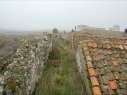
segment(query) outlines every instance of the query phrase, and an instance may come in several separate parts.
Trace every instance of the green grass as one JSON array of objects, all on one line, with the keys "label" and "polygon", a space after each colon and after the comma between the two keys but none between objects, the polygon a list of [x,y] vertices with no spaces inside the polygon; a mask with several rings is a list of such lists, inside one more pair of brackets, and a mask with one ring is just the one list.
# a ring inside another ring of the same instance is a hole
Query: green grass
[{"label": "green grass", "polygon": [[57,47],[60,51],[60,57],[61,63],[59,63],[56,65],[51,64],[49,63],[45,65],[42,75],[42,79],[40,80],[39,85],[36,91],[36,95],[82,95],[83,90],[82,85],[82,83],[80,79],[80,76],[77,69],[75,61],[75,57],[71,52],[71,48],[70,50],[68,42],[63,40],[59,40]]}]

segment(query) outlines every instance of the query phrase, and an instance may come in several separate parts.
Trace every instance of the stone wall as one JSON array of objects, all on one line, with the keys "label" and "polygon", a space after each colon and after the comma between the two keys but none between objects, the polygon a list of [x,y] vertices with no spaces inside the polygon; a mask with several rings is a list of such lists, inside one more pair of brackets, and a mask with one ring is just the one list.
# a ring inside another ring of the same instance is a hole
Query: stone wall
[{"label": "stone wall", "polygon": [[3,90],[6,91],[7,95],[11,95],[8,93],[15,93],[17,95],[31,95],[39,78],[41,77],[42,69],[45,62],[46,64],[47,58],[48,60],[48,56],[49,50],[50,50],[52,46],[51,41],[51,39],[43,40],[46,35],[44,36],[39,37],[35,37],[28,39],[24,39],[23,38],[21,47],[19,47],[14,55],[12,63],[10,63],[7,67],[6,71],[5,71],[3,76],[4,78],[4,85]]},{"label": "stone wall", "polygon": [[85,86],[85,90],[84,88],[86,95],[92,95],[92,90],[90,86],[91,86],[91,84],[89,80],[87,69],[85,65],[86,65],[86,61],[84,59],[83,52],[82,54],[82,49],[80,47],[80,45],[77,49],[76,55],[76,59],[78,67],[78,69],[81,75],[81,77]]}]

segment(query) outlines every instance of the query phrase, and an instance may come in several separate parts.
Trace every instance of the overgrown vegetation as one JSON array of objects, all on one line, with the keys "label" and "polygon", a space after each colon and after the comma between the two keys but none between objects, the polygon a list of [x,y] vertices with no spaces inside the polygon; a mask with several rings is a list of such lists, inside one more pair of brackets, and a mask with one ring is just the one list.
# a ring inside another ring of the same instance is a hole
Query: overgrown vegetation
[{"label": "overgrown vegetation", "polygon": [[59,61],[60,57],[60,53],[58,49],[59,48],[52,48],[52,52],[51,50],[49,53],[48,59],[51,60],[57,60],[58,59]]},{"label": "overgrown vegetation", "polygon": [[16,81],[12,78],[11,78],[7,80],[7,84],[8,88],[12,90],[14,93],[16,89]]},{"label": "overgrown vegetation", "polygon": [[44,68],[42,75],[42,79],[40,79],[40,81],[35,93],[37,94],[35,95],[82,95],[83,92],[82,83],[80,79],[80,76],[77,69],[75,61],[75,57],[71,51],[71,48],[70,50],[69,45],[67,41],[63,40],[59,40],[58,43],[57,47],[60,52],[60,56],[58,60],[60,60],[60,63],[56,66],[53,65],[55,64],[51,64],[50,61],[46,65]]}]

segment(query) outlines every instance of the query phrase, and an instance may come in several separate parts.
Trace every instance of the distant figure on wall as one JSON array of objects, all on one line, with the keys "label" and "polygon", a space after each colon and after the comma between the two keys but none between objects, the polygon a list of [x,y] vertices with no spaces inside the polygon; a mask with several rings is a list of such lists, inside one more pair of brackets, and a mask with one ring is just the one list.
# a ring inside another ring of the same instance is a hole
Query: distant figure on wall
[{"label": "distant figure on wall", "polygon": [[73,28],[71,31],[72,32],[74,32]]},{"label": "distant figure on wall", "polygon": [[125,33],[127,33],[127,29],[125,29]]},{"label": "distant figure on wall", "polygon": [[75,27],[75,32],[76,30],[76,25]]}]

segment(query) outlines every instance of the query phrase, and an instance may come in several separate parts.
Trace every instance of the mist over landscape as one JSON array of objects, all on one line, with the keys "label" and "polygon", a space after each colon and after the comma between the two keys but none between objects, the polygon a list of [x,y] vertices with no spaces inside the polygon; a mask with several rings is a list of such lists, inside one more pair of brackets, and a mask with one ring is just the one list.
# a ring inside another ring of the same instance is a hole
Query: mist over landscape
[{"label": "mist over landscape", "polygon": [[55,0],[52,1],[48,0],[40,1],[42,0],[34,1],[35,0],[29,1],[14,0],[12,1],[0,1],[0,29],[11,30],[25,30],[29,31],[38,30],[48,30],[53,28],[56,27],[63,30],[63,29],[68,30],[72,29],[75,25],[87,25],[101,27],[109,27],[114,25],[118,25],[120,26],[122,30],[126,27],[127,27],[127,20],[126,22],[127,13],[126,8],[127,10],[126,4],[127,6],[127,1],[121,0],[123,1],[107,0],[109,1],[104,0],[102,1],[98,0],[92,1],[94,0],[87,1],[79,0],[81,1],[73,0],[66,1],[62,0],[59,1]]}]

